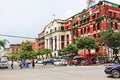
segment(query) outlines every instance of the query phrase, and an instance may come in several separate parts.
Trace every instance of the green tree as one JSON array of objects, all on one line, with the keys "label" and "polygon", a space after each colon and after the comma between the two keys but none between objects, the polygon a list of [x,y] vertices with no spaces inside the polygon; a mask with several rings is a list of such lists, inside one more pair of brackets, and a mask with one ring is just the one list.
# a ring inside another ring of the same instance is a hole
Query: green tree
[{"label": "green tree", "polygon": [[36,58],[37,56],[37,54],[34,50],[28,53],[30,59]]},{"label": "green tree", "polygon": [[41,51],[43,52],[41,53],[46,55],[46,58],[48,58],[49,53],[51,56],[51,50],[49,49],[44,49]]},{"label": "green tree", "polygon": [[6,48],[4,47],[8,44],[6,43],[9,43],[9,41],[5,39],[4,40],[0,40],[0,47]]},{"label": "green tree", "polygon": [[37,55],[39,56],[39,60],[41,55],[43,60],[43,55],[46,53],[42,50],[39,50],[37,53]]},{"label": "green tree", "polygon": [[93,49],[98,49],[99,48],[98,45],[97,46],[95,40],[89,37],[83,37],[79,39],[76,41],[77,48],[78,47],[80,49],[87,49],[90,55],[91,55],[90,50]]},{"label": "green tree", "polygon": [[63,47],[62,52],[63,55],[70,54],[70,52],[73,56],[74,55],[78,54],[78,50],[77,46],[73,44],[71,44],[67,45],[64,49]]},{"label": "green tree", "polygon": [[22,47],[22,52],[24,52],[29,51],[27,52],[33,51],[32,44],[31,42],[28,41],[24,42],[24,43]]},{"label": "green tree", "polygon": [[99,42],[100,40],[101,44],[106,44],[109,48],[113,49],[113,54],[118,54],[118,53],[120,46],[120,32],[115,32],[111,29],[109,29],[109,30],[101,32],[100,35]]},{"label": "green tree", "polygon": [[8,59],[14,60],[12,59],[16,60],[16,55],[12,55],[8,57],[10,58]]},{"label": "green tree", "polygon": [[33,49],[32,47],[32,43],[27,41],[25,42],[24,43],[22,47],[22,51],[20,55],[20,58],[26,60],[27,59],[36,58],[37,54],[36,53]]}]

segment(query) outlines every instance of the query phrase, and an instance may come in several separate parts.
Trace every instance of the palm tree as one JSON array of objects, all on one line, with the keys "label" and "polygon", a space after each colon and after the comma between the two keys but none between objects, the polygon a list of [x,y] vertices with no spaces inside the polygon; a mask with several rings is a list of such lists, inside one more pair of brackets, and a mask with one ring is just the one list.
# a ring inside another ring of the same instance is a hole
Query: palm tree
[{"label": "palm tree", "polygon": [[9,41],[5,39],[4,40],[0,40],[0,47],[5,48],[5,47],[7,44],[8,42],[9,44]]}]

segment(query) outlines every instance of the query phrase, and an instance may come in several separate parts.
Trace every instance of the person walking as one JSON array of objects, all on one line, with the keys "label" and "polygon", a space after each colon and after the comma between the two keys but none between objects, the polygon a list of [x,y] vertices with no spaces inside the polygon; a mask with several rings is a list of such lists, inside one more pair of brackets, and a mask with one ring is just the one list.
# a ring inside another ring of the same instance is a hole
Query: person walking
[{"label": "person walking", "polygon": [[19,64],[20,69],[22,69],[22,59],[21,61],[20,59]]},{"label": "person walking", "polygon": [[32,62],[32,68],[34,68],[35,67],[35,63],[33,58],[31,64]]},{"label": "person walking", "polygon": [[13,65],[14,61],[12,58],[11,65],[12,70],[13,69]]}]

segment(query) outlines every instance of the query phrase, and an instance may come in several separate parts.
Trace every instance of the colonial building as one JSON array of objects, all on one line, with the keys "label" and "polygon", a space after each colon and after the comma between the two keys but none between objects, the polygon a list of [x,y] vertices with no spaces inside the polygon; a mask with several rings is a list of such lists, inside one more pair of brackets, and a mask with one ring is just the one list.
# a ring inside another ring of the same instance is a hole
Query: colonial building
[{"label": "colonial building", "polygon": [[40,42],[39,40],[40,49],[41,49],[45,48],[46,50],[46,48],[51,50],[52,52],[52,56],[54,57],[58,56],[60,51],[65,45],[65,38],[66,32],[64,30],[64,25],[66,21],[65,20],[55,19],[55,20],[51,22],[46,26],[45,27],[44,31],[43,32],[39,34],[39,36]]},{"label": "colonial building", "polygon": [[[84,10],[81,12],[67,19],[66,25],[64,27],[66,31],[71,30],[72,32],[72,43],[75,43],[76,39],[76,37],[80,37],[89,36],[95,39],[98,39],[99,37],[99,33],[102,31],[104,31],[110,28],[111,28],[115,31],[119,31],[120,29],[120,5],[106,1],[100,1],[99,3],[92,6],[88,9]],[[105,50],[102,50],[100,49],[99,53],[103,54],[107,54],[107,52],[106,48],[102,48]],[[69,39],[69,34],[68,37]],[[68,42],[67,40],[66,42]]]},{"label": "colonial building", "polygon": [[[57,19],[53,21],[46,26],[45,25],[44,31],[40,34],[39,35],[39,40],[40,49],[47,48],[52,50],[55,56],[57,52],[57,57],[59,52],[59,51],[67,45],[70,44],[75,44],[76,39],[79,37],[89,36],[95,39],[98,39],[99,37],[99,33],[108,29],[111,28],[115,31],[119,31],[120,29],[120,5],[106,1],[100,1],[100,2],[94,5],[87,9],[85,9],[81,12],[77,14],[76,14],[69,18],[65,20],[61,20]],[[106,48],[103,48],[102,52],[99,51],[99,53],[103,54],[103,53],[107,54],[107,52]]]},{"label": "colonial building", "polygon": [[11,55],[19,54],[21,51],[21,44],[10,44],[10,49],[9,47],[10,52],[10,56]]},{"label": "colonial building", "polygon": [[44,33],[45,35],[45,27],[44,30],[39,34],[38,35],[38,40],[37,38],[39,49],[40,50],[45,49],[45,38],[44,40],[45,36]]}]

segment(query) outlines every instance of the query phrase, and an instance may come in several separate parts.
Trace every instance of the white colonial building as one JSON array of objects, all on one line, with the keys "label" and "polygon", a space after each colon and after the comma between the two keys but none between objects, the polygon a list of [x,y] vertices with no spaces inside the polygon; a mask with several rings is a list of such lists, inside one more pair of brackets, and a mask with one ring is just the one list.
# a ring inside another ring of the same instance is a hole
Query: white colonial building
[{"label": "white colonial building", "polygon": [[[55,57],[59,56],[60,54],[60,50],[66,46],[68,44],[72,43],[71,36],[70,35],[70,31],[65,31],[64,29],[64,25],[66,21],[64,20],[56,19],[54,20],[48,24],[45,28],[45,36],[44,34],[45,42],[45,49],[50,49],[52,52],[52,56]],[[68,40],[70,42],[65,42]]]}]

